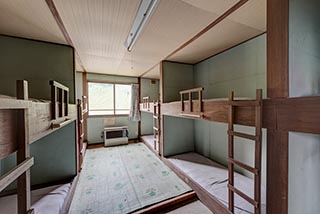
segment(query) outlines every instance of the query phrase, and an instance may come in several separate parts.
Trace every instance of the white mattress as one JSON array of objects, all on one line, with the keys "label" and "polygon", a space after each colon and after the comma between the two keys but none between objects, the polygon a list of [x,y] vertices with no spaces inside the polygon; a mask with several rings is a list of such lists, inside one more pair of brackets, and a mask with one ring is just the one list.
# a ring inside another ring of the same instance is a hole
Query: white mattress
[{"label": "white mattress", "polygon": [[[222,166],[207,158],[196,153],[191,152],[170,157],[168,160],[187,175],[220,201],[226,206],[228,206],[228,190],[227,186],[228,180],[228,170]],[[243,192],[253,199],[254,193],[254,181],[249,178],[237,173],[234,174],[235,187]],[[250,213],[254,213],[254,207],[249,203],[241,197],[234,193],[235,197],[235,213],[240,214]],[[261,187],[262,209],[261,208],[262,213],[266,213],[266,196],[265,187],[263,186]]]},{"label": "white mattress", "polygon": [[[146,143],[152,148],[154,148],[154,142],[153,135],[145,135],[141,137],[145,143]],[[157,144],[155,145],[157,146],[156,150],[159,151],[159,147],[158,149],[159,145]]]}]

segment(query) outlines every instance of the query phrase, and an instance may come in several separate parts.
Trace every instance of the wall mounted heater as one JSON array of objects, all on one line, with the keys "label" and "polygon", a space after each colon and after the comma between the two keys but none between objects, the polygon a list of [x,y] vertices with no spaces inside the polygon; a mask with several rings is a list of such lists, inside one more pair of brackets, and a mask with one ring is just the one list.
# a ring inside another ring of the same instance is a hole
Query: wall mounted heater
[{"label": "wall mounted heater", "polygon": [[104,130],[104,142],[105,146],[112,146],[119,145],[128,144],[128,126],[121,126],[119,127],[105,127]]}]

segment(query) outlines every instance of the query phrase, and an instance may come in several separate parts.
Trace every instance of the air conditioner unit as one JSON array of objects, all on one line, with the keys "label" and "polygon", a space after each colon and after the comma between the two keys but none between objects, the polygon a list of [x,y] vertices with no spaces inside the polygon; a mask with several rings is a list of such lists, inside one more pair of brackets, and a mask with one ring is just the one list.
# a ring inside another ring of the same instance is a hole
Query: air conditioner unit
[{"label": "air conditioner unit", "polygon": [[104,142],[105,146],[112,146],[119,145],[128,144],[128,126],[121,126],[119,127],[105,127],[104,130]]}]

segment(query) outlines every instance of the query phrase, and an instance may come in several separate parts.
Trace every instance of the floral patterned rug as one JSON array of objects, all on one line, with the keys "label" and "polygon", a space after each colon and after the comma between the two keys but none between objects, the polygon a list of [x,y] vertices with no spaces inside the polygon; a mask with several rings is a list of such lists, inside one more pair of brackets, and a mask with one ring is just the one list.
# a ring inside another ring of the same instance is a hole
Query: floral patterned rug
[{"label": "floral patterned rug", "polygon": [[78,183],[70,209],[70,214],[82,214],[93,213],[97,214],[112,213],[129,213],[164,200],[183,194],[191,190],[189,186],[184,183],[178,176],[160,161],[158,157],[154,154],[142,143],[128,145],[87,150],[84,161],[84,165],[80,175]]}]

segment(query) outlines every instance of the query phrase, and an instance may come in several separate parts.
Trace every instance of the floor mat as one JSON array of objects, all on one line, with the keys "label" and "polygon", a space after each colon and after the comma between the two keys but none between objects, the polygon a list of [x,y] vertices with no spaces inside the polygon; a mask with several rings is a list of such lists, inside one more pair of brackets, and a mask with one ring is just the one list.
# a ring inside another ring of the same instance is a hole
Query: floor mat
[{"label": "floor mat", "polygon": [[185,184],[177,175],[166,166],[142,143],[121,146],[88,150],[85,157],[84,164],[70,209],[71,214],[97,213],[101,214],[106,213],[129,213],[147,206],[182,194],[192,190]]}]

